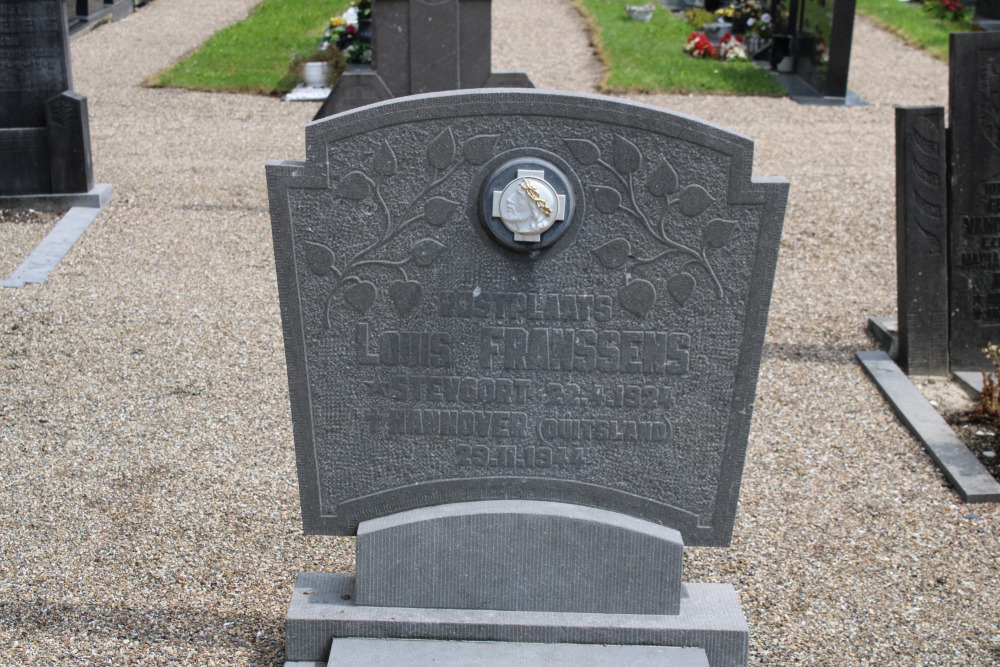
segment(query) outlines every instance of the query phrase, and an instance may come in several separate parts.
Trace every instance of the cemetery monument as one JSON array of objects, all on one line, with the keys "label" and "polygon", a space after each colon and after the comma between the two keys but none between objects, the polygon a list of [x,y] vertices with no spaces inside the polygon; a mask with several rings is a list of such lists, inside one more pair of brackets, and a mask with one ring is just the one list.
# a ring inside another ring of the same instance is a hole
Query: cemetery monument
[{"label": "cemetery monument", "polygon": [[736,594],[729,584],[681,582],[683,545],[726,546],[731,540],[788,186],[782,178],[752,179],[752,140],[662,109],[590,95],[492,89],[411,96],[357,109],[306,127],[306,162],[269,162],[267,175],[304,528],[308,534],[358,535],[356,574],[301,573],[285,624],[287,665],[363,664],[428,653],[460,665],[476,657],[569,664],[599,658],[615,664],[745,666],[749,634]]},{"label": "cemetery monument", "polygon": [[491,72],[491,0],[374,0],[373,7],[372,65],[349,65],[315,116],[315,120],[371,103],[408,95],[452,90],[493,87],[534,87],[524,72]]},{"label": "cemetery monument", "polygon": [[66,7],[64,0],[0,0],[0,205],[15,205],[14,198],[29,197],[32,205],[39,208],[39,195],[66,204],[66,208],[82,200],[73,194],[85,194],[93,189],[89,130],[86,98],[73,91],[69,58]]}]

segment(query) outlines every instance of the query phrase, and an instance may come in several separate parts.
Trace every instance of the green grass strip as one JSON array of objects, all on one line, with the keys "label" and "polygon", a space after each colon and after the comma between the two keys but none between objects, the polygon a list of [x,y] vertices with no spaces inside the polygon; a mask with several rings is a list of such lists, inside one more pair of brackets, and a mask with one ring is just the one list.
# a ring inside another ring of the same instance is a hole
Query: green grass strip
[{"label": "green grass strip", "polygon": [[281,94],[295,86],[297,76],[289,73],[296,62],[303,60],[314,51],[330,18],[342,14],[350,4],[349,0],[264,0],[252,10],[247,18],[216,33],[192,54],[166,70],[150,77],[148,85],[188,88],[197,90]]},{"label": "green grass strip", "polygon": [[590,22],[593,40],[608,69],[601,88],[607,92],[641,92],[704,93],[738,95],[783,96],[786,92],[769,75],[748,62],[727,62],[694,58],[682,51],[692,27],[657,3],[651,22],[646,23],[628,20],[622,0],[576,0],[576,6]]},{"label": "green grass strip", "polygon": [[920,3],[904,2],[897,0],[857,0],[857,11],[866,15],[882,28],[895,34],[911,45],[921,48],[941,60],[948,61],[949,41],[949,34],[953,32],[967,32],[973,29],[971,22],[956,23],[941,20],[927,14]]}]

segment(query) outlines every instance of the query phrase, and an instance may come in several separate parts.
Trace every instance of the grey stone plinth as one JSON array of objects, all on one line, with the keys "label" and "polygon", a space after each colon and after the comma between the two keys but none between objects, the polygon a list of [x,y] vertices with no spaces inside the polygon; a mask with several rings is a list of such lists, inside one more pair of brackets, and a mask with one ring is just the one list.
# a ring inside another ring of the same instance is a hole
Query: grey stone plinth
[{"label": "grey stone plinth", "polygon": [[898,347],[894,358],[909,374],[928,375],[948,375],[948,318],[947,179],[944,111],[942,107],[896,108],[897,275]]},{"label": "grey stone plinth", "polygon": [[392,98],[393,96],[382,79],[369,65],[348,65],[347,69],[342,74],[314,117],[315,120],[363,106]]},{"label": "grey stone plinth", "polygon": [[991,502],[1000,502],[1000,485],[954,433],[951,428],[889,357],[882,352],[857,352],[857,357],[865,371],[873,380],[903,422],[922,443],[932,458],[963,499],[970,503]]},{"label": "grey stone plinth", "polygon": [[348,665],[355,667],[380,667],[402,663],[412,667],[435,665],[449,665],[465,667],[507,667],[514,665],[557,667],[605,666],[654,667],[710,667],[704,649],[654,646],[642,646],[477,642],[427,640],[361,639],[333,639],[330,654],[329,666]]},{"label": "grey stone plinth", "polygon": [[361,523],[358,531],[355,603],[370,606],[589,612],[624,614],[675,614],[679,611],[683,544],[679,531],[613,512],[560,503],[529,501],[483,501],[422,508]]},{"label": "grey stone plinth", "polygon": [[742,667],[747,664],[748,630],[735,590],[727,584],[686,584],[682,586],[680,613],[675,615],[594,614],[561,612],[505,611],[358,606],[353,600],[354,576],[345,574],[301,573],[298,578],[286,622],[286,656],[289,661],[325,661],[329,659],[331,641],[336,638],[425,639],[546,643],[669,646],[704,649],[711,667]]}]

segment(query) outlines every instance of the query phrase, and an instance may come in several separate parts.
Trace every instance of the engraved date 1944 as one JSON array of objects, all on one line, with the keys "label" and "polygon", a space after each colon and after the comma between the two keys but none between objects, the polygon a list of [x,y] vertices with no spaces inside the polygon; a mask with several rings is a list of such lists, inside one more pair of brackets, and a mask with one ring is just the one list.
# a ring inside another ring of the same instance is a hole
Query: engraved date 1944
[{"label": "engraved date 1944", "polygon": [[455,450],[458,466],[514,468],[546,468],[568,466],[579,467],[585,464],[584,448],[580,447],[514,446],[456,445]]}]

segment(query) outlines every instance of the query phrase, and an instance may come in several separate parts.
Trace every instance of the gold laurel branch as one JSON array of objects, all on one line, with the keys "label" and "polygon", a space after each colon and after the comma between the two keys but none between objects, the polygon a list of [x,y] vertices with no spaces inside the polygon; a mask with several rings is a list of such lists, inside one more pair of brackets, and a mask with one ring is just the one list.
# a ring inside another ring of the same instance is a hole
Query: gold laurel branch
[{"label": "gold laurel branch", "polygon": [[522,188],[528,196],[544,214],[546,217],[551,215],[551,210],[544,199],[540,195],[535,186],[526,178],[523,178],[520,184]]}]

